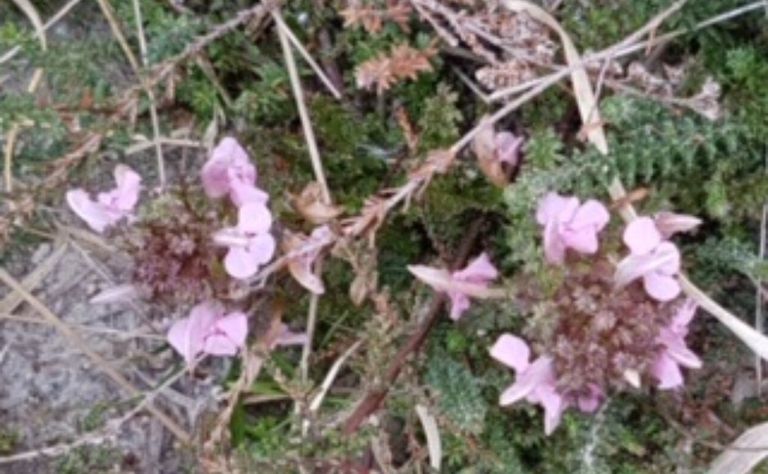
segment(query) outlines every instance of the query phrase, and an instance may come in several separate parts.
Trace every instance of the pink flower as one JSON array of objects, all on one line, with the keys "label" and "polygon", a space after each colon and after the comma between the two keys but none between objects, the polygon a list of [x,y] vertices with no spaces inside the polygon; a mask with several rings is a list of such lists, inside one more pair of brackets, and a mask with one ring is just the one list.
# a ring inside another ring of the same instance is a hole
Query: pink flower
[{"label": "pink flower", "polygon": [[250,202],[242,205],[238,212],[238,223],[236,227],[225,228],[214,235],[214,242],[230,247],[223,263],[228,274],[237,279],[246,279],[254,275],[262,265],[266,264],[273,256],[276,248],[275,240],[269,232],[272,221],[272,215],[264,203],[258,202]]},{"label": "pink flower", "polygon": [[248,202],[259,202],[266,203],[269,195],[255,186],[257,175],[256,168],[251,162],[247,153],[233,137],[224,137],[213,150],[209,159],[202,168],[202,181],[205,192],[210,198],[220,198],[228,194],[236,207]]},{"label": "pink flower", "polygon": [[525,139],[523,136],[516,136],[510,132],[503,131],[496,134],[494,138],[496,150],[496,159],[500,162],[509,164],[510,167],[515,167],[518,163],[520,159],[520,152]]},{"label": "pink flower", "polygon": [[688,331],[688,326],[695,314],[697,307],[696,302],[688,298],[681,306],[669,325],[661,330],[656,341],[663,347],[651,369],[653,376],[659,380],[659,389],[673,389],[683,385],[684,379],[680,367],[699,369],[702,365],[700,358],[687,347],[685,341]]},{"label": "pink flower", "polygon": [[323,294],[325,289],[322,281],[313,268],[323,248],[333,242],[333,233],[328,226],[322,226],[314,229],[309,237],[295,233],[287,233],[284,243],[284,249],[287,254],[295,254],[295,257],[290,258],[288,265],[289,272],[301,285],[314,294]]},{"label": "pink flower", "polygon": [[132,216],[132,212],[138,201],[141,185],[141,177],[128,166],[120,164],[115,167],[114,174],[117,187],[110,191],[99,193],[94,201],[87,192],[81,189],[70,190],[66,194],[66,200],[71,209],[95,231],[101,233],[108,227],[115,224],[124,218]]},{"label": "pink flower", "polygon": [[[500,406],[507,406],[523,399],[531,403],[539,404],[544,408],[545,416],[544,424],[546,436],[550,434],[556,429],[560,422],[564,411],[568,408],[568,402],[558,392],[556,388],[556,380],[552,357],[542,356],[530,363],[530,349],[524,340],[509,334],[503,334],[490,350],[490,355],[500,362],[513,369],[516,373],[515,383],[508,387],[500,396]],[[585,408],[590,408],[589,403],[585,403]]]},{"label": "pink flower", "polygon": [[486,253],[482,253],[463,269],[449,274],[447,270],[418,265],[408,266],[408,270],[419,279],[426,283],[438,292],[447,293],[451,301],[450,317],[456,322],[470,306],[470,297],[479,298],[488,298],[493,296],[494,292],[488,288],[489,284],[498,277],[498,272],[489,259]]},{"label": "pink flower", "polygon": [[544,250],[547,260],[554,264],[562,264],[565,257],[566,249],[570,248],[580,253],[587,254],[593,254],[597,252],[599,245],[597,235],[607,224],[610,218],[608,211],[602,204],[594,200],[589,200],[580,205],[579,199],[575,197],[566,197],[550,192],[540,200],[536,216],[538,223],[544,227]]},{"label": "pink flower", "polygon": [[169,330],[167,337],[170,344],[179,354],[183,356],[189,366],[193,367],[198,356],[203,353],[218,356],[233,356],[244,346],[247,334],[248,326],[246,315],[240,312],[225,314],[223,306],[219,302],[208,301],[195,306],[188,317],[174,323]]},{"label": "pink flower", "polygon": [[630,254],[618,263],[615,279],[618,286],[624,286],[638,278],[643,278],[643,284],[646,291],[652,298],[662,302],[670,301],[678,296],[681,290],[680,286],[675,277],[680,268],[680,252],[674,244],[663,239],[653,220],[649,217],[640,217],[627,225],[623,236],[623,240],[630,250]]}]

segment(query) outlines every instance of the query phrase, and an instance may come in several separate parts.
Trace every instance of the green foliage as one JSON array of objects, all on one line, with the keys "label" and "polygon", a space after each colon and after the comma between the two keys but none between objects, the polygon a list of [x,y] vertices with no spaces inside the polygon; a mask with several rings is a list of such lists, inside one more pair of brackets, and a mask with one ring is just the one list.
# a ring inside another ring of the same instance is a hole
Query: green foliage
[{"label": "green foliage", "polygon": [[3,427],[0,431],[0,454],[6,455],[14,451],[16,446],[20,440],[20,435],[18,432],[8,428],[9,427]]},{"label": "green foliage", "polygon": [[435,391],[438,397],[441,414],[449,419],[461,429],[470,433],[478,433],[482,431],[487,409],[486,403],[481,394],[480,388],[483,382],[474,377],[472,373],[463,365],[443,356],[434,356],[430,358],[425,379],[426,383]]},{"label": "green foliage", "polygon": [[67,455],[56,462],[55,472],[62,474],[83,474],[95,472],[106,472],[114,465],[119,458],[120,454],[117,448],[97,446],[95,447],[80,447],[68,452]]},{"label": "green foliage", "polygon": [[453,143],[459,136],[458,124],[462,119],[462,114],[457,108],[458,95],[454,92],[445,83],[440,83],[435,94],[427,97],[423,103],[423,108],[419,116],[418,123],[421,133],[420,149],[424,152],[445,147]]}]

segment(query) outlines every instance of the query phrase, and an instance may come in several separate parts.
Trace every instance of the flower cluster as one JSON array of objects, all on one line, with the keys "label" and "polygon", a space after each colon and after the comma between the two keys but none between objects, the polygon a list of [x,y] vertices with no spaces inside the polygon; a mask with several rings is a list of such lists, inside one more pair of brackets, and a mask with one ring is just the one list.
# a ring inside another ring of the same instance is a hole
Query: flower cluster
[{"label": "flower cluster", "polygon": [[696,304],[689,300],[679,301],[680,287],[676,277],[680,269],[680,253],[676,246],[667,240],[674,233],[692,229],[700,222],[695,218],[668,213],[637,218],[624,229],[623,241],[630,253],[614,266],[615,259],[600,249],[599,235],[608,225],[610,216],[604,205],[592,199],[582,203],[576,198],[549,193],[540,202],[535,218],[542,227],[545,259],[563,272],[563,281],[552,296],[526,287],[521,298],[537,301],[544,314],[528,328],[539,356],[531,360],[531,349],[523,339],[510,334],[502,334],[490,350],[492,357],[515,371],[515,382],[500,396],[500,404],[505,406],[523,400],[543,406],[545,415],[545,431],[548,435],[557,427],[564,411],[572,407],[590,414],[599,408],[609,391],[641,386],[644,378],[654,380],[660,389],[676,389],[684,383],[681,367],[699,368],[702,362],[685,344],[688,326],[696,311]]},{"label": "flower cluster", "polygon": [[207,195],[214,199],[229,196],[233,204],[238,207],[238,221],[236,226],[223,229],[215,235],[214,241],[229,249],[224,261],[224,266],[228,274],[237,279],[246,279],[256,274],[259,268],[271,260],[276,250],[276,242],[269,232],[272,225],[272,215],[267,206],[268,194],[256,186],[257,172],[247,153],[234,138],[226,137],[214,148],[210,157],[203,167],[201,175],[204,189]]},{"label": "flower cluster", "polygon": [[[156,200],[151,208],[124,239],[136,256],[133,285],[123,285],[96,298],[93,302],[110,302],[124,294],[171,300],[177,303],[203,302],[195,305],[187,317],[173,323],[167,334],[168,342],[185,360],[191,369],[204,355],[233,356],[244,347],[248,331],[248,315],[238,310],[226,310],[220,299],[229,299],[230,283],[248,279],[273,258],[277,245],[270,232],[273,218],[268,206],[269,195],[256,186],[257,172],[247,153],[235,139],[227,137],[219,142],[202,168],[201,177],[204,193],[213,200],[228,197],[237,210],[236,225],[221,228],[221,219],[214,213],[198,212],[185,193],[171,193]],[[125,165],[119,165],[115,170],[116,188],[100,193],[93,199],[82,189],[71,190],[65,195],[70,208],[95,231],[100,233],[124,219],[135,223],[134,209],[138,203],[142,177]],[[322,247],[333,240],[328,227],[322,227],[301,242],[289,264],[311,274],[313,264]],[[283,325],[278,334],[269,342],[271,346],[305,343],[306,335],[290,333]],[[315,292],[322,292],[322,282],[317,278],[313,285],[303,283]],[[228,248],[222,262],[228,278],[220,272],[221,247]]]}]

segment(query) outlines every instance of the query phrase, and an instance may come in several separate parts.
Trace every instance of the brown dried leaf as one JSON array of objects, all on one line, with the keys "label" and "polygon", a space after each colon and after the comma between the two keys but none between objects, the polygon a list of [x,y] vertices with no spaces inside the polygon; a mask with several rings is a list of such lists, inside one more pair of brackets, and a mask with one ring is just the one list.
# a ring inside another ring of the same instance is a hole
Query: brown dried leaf
[{"label": "brown dried leaf", "polygon": [[348,236],[355,237],[366,235],[368,239],[370,247],[375,247],[375,235],[381,225],[382,225],[387,212],[387,200],[377,196],[365,200],[363,208],[358,216],[346,220],[343,224],[343,233]]},{"label": "brown dried leaf", "polygon": [[422,181],[422,185],[428,184],[435,174],[445,174],[449,169],[455,160],[456,155],[454,151],[450,149],[438,149],[429,152],[424,163],[410,174],[410,179],[418,181]]},{"label": "brown dried leaf", "polygon": [[285,230],[282,246],[283,251],[287,254],[293,254],[297,255],[288,260],[287,267],[292,276],[305,288],[315,294],[323,294],[325,289],[315,264],[320,253],[325,245],[329,245],[333,240],[333,234],[326,225],[315,229],[310,236]]},{"label": "brown dried leaf", "polygon": [[495,185],[499,187],[506,187],[509,183],[509,179],[508,175],[502,166],[502,162],[497,157],[496,133],[491,122],[486,122],[486,117],[482,117],[481,122],[485,122],[479,132],[475,136],[471,145],[473,151],[477,159],[479,167],[485,176]]},{"label": "brown dried leaf", "polygon": [[312,224],[321,225],[327,223],[339,216],[342,212],[342,208],[338,206],[328,205],[323,202],[321,186],[316,182],[310,182],[302,191],[298,196],[293,196],[292,202],[293,206],[299,214]]},{"label": "brown dried leaf", "polygon": [[382,54],[376,58],[366,61],[357,68],[356,77],[358,87],[370,90],[375,86],[378,93],[386,91],[399,81],[410,79],[416,79],[419,73],[433,70],[429,60],[437,52],[431,48],[421,51],[413,48],[404,43],[393,48],[389,56]]},{"label": "brown dried leaf", "polygon": [[402,131],[410,153],[415,154],[418,148],[420,141],[420,135],[416,132],[410,119],[404,107],[400,106],[395,111],[396,119]]},{"label": "brown dried leaf", "polygon": [[398,1],[391,1],[386,9],[380,9],[363,6],[360,1],[351,1],[345,9],[339,12],[344,19],[344,27],[362,27],[370,34],[378,34],[382,29],[384,21],[391,21],[397,24],[405,32],[409,31],[408,23],[413,10],[408,3],[402,3]]}]

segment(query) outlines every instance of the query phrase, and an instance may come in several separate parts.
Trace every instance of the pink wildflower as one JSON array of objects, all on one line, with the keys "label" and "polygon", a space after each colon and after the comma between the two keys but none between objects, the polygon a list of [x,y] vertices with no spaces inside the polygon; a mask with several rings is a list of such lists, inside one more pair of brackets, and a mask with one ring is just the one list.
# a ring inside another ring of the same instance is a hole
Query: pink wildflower
[{"label": "pink wildflower", "polygon": [[138,200],[141,187],[141,177],[128,166],[120,164],[115,167],[114,174],[116,186],[112,191],[99,193],[94,201],[87,192],[81,189],[70,190],[66,194],[66,200],[71,209],[95,231],[101,233],[108,227],[115,224],[124,218],[130,218]]},{"label": "pink wildflower", "polygon": [[599,245],[597,234],[608,224],[610,217],[608,211],[602,204],[594,200],[589,200],[580,205],[579,199],[575,197],[565,197],[551,192],[542,198],[539,204],[536,217],[539,224],[544,226],[544,250],[547,260],[554,264],[562,264],[565,257],[566,249],[570,248],[580,253],[587,254],[593,254],[597,252]]},{"label": "pink wildflower", "polygon": [[674,244],[663,239],[653,220],[649,217],[640,217],[627,225],[623,236],[623,240],[630,250],[630,254],[618,263],[615,279],[618,286],[626,285],[638,278],[642,277],[645,290],[652,298],[662,302],[670,301],[678,296],[681,290],[680,286],[675,277],[680,268],[680,252]]},{"label": "pink wildflower", "polygon": [[500,162],[509,164],[510,167],[515,167],[518,163],[520,159],[520,152],[525,139],[523,136],[516,136],[510,132],[506,131],[503,131],[496,134],[494,139],[496,150],[495,157]]},{"label": "pink wildflower", "polygon": [[486,253],[482,253],[463,269],[449,274],[447,270],[418,265],[408,266],[408,270],[414,275],[437,291],[447,293],[451,301],[450,317],[456,322],[470,306],[470,297],[479,298],[489,298],[493,293],[488,287],[490,283],[498,277],[498,272],[489,259]]},{"label": "pink wildflower", "polygon": [[246,315],[240,312],[225,314],[223,306],[217,302],[210,301],[199,304],[192,309],[188,317],[178,321],[171,326],[167,336],[169,343],[186,361],[190,367],[194,366],[197,357],[203,353],[218,356],[233,356],[244,346],[247,334],[248,324]]},{"label": "pink wildflower", "polygon": [[291,274],[301,285],[314,294],[323,294],[325,289],[322,281],[315,271],[314,267],[322,249],[333,241],[333,234],[328,226],[322,226],[314,229],[309,237],[299,234],[288,234],[284,244],[284,250],[290,254],[296,254],[296,256],[290,259],[288,263],[288,268]]},{"label": "pink wildflower", "polygon": [[272,221],[272,215],[264,203],[256,202],[250,202],[241,206],[238,212],[238,222],[236,227],[225,228],[214,235],[214,242],[230,247],[223,263],[228,274],[237,279],[245,279],[254,275],[262,265],[266,264],[273,256],[276,248],[275,240],[269,232]]},{"label": "pink wildflower", "polygon": [[553,358],[546,356],[541,356],[530,363],[530,349],[524,340],[509,334],[503,334],[490,350],[490,355],[500,362],[513,369],[516,373],[516,381],[500,395],[500,405],[507,406],[523,399],[531,403],[539,404],[544,408],[545,416],[544,424],[545,434],[549,435],[556,429],[561,420],[563,412],[567,409],[569,403],[557,392]]},{"label": "pink wildflower", "polygon": [[660,389],[673,389],[683,385],[684,379],[680,366],[695,369],[701,368],[702,363],[699,357],[688,348],[685,342],[685,338],[688,332],[688,326],[695,314],[697,307],[695,301],[688,299],[681,306],[669,325],[661,330],[656,340],[663,347],[651,369],[652,373],[658,380]]},{"label": "pink wildflower", "polygon": [[213,150],[209,159],[202,168],[202,181],[205,192],[210,198],[220,198],[228,194],[236,207],[248,202],[258,202],[265,203],[268,199],[268,194],[256,187],[257,172],[247,153],[233,137],[224,137]]}]

